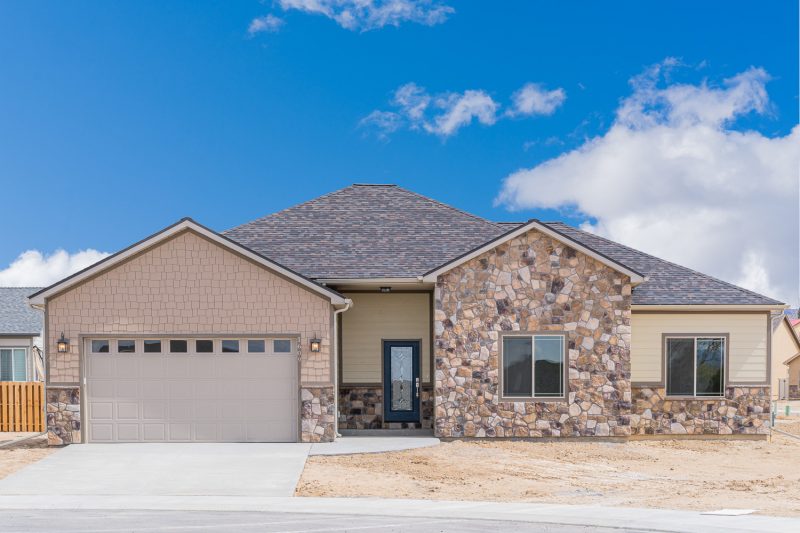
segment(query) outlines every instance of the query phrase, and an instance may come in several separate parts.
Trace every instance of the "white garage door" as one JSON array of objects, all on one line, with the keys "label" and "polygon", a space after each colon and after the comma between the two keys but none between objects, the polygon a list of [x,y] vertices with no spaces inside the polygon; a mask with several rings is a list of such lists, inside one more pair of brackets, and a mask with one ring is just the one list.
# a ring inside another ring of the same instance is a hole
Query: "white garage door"
[{"label": "white garage door", "polygon": [[256,338],[248,339],[158,338],[110,338],[87,339],[85,349],[86,438],[90,442],[293,442],[298,440],[298,398],[296,341],[291,339]]}]

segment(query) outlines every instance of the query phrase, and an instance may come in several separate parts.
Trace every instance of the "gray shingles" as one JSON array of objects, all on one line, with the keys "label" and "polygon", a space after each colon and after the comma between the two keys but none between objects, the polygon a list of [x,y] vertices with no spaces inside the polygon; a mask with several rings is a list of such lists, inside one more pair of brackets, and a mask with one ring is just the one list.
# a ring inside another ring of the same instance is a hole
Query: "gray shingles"
[{"label": "gray shingles", "polygon": [[[226,236],[312,279],[406,278],[419,276],[509,231],[520,224],[507,222],[494,223],[393,185],[354,185],[223,232]],[[648,277],[647,281],[634,289],[632,300],[635,305],[774,305],[780,302],[572,227],[560,222],[552,222],[549,226],[588,247]]]},{"label": "gray shingles", "polygon": [[633,289],[631,302],[635,305],[776,305],[782,303],[775,300],[676,264],[672,263],[559,222],[550,222],[546,224],[556,230],[630,268],[647,276],[648,280]]},{"label": "gray shingles", "polygon": [[43,317],[41,312],[31,308],[27,303],[27,297],[40,289],[35,287],[0,287],[0,335],[40,335],[43,327]]},{"label": "gray shingles", "polygon": [[503,233],[507,229],[483,219],[393,185],[353,185],[224,232],[226,236],[288,267],[314,279],[389,277],[415,277]]}]

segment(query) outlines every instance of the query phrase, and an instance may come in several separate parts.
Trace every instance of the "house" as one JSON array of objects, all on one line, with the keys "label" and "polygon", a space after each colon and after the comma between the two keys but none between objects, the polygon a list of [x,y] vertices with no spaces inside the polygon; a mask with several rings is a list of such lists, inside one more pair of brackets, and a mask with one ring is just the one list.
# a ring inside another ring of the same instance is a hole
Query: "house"
[{"label": "house", "polygon": [[[792,321],[787,314],[773,316],[772,352],[771,375],[771,392],[773,399],[789,399],[790,385],[794,385],[794,397],[800,397],[800,392],[798,388],[800,377],[800,336],[793,326]],[[789,364],[796,360],[794,371],[792,375],[794,379],[790,381],[790,369]]]},{"label": "house", "polygon": [[417,428],[444,438],[636,437],[674,435],[764,436],[769,430],[771,315],[787,307],[782,303],[558,222],[497,223],[481,218],[393,185],[353,185],[220,233],[187,218],[51,286],[30,295],[30,304],[46,311],[48,429],[51,443],[142,441],[331,441],[342,431]]},{"label": "house", "polygon": [[27,301],[27,296],[41,288],[32,287],[0,287],[0,382],[17,382],[40,381],[44,379],[42,359],[42,346],[43,316],[41,312],[31,308]]}]

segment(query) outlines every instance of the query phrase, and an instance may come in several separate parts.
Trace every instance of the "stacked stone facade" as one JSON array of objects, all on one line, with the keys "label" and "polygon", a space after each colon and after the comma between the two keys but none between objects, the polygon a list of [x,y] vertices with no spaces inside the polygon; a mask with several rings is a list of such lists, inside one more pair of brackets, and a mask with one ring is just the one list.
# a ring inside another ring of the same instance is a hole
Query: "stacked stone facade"
[{"label": "stacked stone facade", "polygon": [[[440,276],[435,291],[435,434],[442,437],[530,437],[627,436],[631,434],[630,345],[630,284],[628,278],[597,261],[537,231],[531,231],[463,264]],[[568,372],[566,400],[540,401],[505,401],[501,399],[499,372],[502,332],[557,332],[566,335]]]},{"label": "stacked stone facade", "polygon": [[306,442],[332,442],[335,438],[335,395],[333,387],[302,387],[301,392],[301,441]]},{"label": "stacked stone facade", "polygon": [[81,414],[80,387],[54,387],[47,387],[46,396],[46,412],[48,445],[63,445],[81,442]]},{"label": "stacked stone facade", "polygon": [[662,434],[681,435],[696,435],[767,434],[769,430],[770,408],[770,387],[727,387],[725,391],[725,399],[677,399],[667,398],[665,388],[634,388],[634,408],[630,418],[630,424],[634,435],[658,435]]},{"label": "stacked stone facade", "polygon": [[420,422],[385,422],[383,418],[383,386],[339,386],[339,429],[431,429],[433,425],[433,389],[431,385],[421,384],[420,389]]}]

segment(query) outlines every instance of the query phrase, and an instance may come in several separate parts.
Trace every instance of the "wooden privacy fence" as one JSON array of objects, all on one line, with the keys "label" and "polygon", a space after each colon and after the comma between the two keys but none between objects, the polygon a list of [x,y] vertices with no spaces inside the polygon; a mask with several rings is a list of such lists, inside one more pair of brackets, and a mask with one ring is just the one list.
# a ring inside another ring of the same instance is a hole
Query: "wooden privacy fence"
[{"label": "wooden privacy fence", "polygon": [[43,409],[44,401],[43,395],[44,389],[42,382],[0,382],[0,432],[41,432],[45,430],[45,418]]}]

